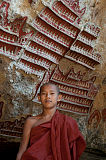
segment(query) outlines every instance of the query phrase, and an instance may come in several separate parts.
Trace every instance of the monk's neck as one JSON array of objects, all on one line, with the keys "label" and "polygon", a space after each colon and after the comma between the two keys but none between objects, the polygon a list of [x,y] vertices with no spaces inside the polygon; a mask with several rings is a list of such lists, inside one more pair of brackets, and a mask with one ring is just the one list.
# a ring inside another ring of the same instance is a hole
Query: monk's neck
[{"label": "monk's neck", "polygon": [[53,117],[54,113],[55,115],[56,109],[57,108],[54,108],[50,109],[43,109],[43,111],[42,116],[47,117]]}]

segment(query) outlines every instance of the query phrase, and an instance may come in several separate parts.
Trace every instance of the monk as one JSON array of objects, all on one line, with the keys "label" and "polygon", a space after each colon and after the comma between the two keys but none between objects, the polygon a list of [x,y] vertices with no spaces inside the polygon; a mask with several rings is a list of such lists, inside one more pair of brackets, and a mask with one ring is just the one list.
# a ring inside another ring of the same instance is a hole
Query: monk
[{"label": "monk", "polygon": [[61,113],[56,109],[57,103],[57,102],[61,100],[61,95],[59,92],[59,87],[55,85],[49,82],[50,83],[43,84],[41,87],[40,92],[38,96],[39,101],[42,103],[43,107],[43,111],[40,115],[29,117],[26,121],[24,127],[23,135],[19,150],[16,160],[79,160],[80,155],[81,155],[84,150],[86,145],[83,137],[78,128],[76,121],[70,117],[67,116]]}]

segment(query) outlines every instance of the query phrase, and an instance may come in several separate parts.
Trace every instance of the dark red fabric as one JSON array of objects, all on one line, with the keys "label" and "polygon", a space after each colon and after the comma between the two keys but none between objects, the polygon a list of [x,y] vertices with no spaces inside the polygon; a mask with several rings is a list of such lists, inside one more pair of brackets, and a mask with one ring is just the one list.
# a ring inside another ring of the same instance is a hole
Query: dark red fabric
[{"label": "dark red fabric", "polygon": [[51,140],[52,144],[53,156],[54,160],[78,160],[80,156],[84,150],[86,146],[85,139],[84,141],[83,137],[78,128],[78,126],[75,120],[70,117],[67,116],[62,114],[57,111],[55,115],[52,120],[51,133]]},{"label": "dark red fabric", "polygon": [[24,153],[21,159],[22,160],[78,160],[80,156],[84,150],[86,145],[84,140],[78,128],[76,121],[70,117],[67,116],[62,114],[57,110],[53,117],[51,121],[47,122],[33,128],[32,127],[30,138],[30,146]]}]

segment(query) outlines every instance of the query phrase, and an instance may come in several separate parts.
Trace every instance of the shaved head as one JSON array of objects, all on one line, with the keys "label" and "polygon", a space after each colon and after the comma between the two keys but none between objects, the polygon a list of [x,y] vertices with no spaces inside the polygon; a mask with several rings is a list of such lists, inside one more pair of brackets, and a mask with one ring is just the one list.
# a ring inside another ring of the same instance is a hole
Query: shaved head
[{"label": "shaved head", "polygon": [[46,83],[44,83],[40,88],[40,94],[41,94],[43,87],[50,85],[51,85],[55,86],[58,94],[60,93],[59,87],[56,85],[50,82]]}]

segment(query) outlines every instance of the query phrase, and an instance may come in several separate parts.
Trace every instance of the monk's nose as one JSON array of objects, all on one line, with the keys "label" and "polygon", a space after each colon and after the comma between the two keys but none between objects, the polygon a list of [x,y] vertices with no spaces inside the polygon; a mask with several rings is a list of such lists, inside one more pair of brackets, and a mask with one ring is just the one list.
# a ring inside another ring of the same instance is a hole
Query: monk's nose
[{"label": "monk's nose", "polygon": [[49,92],[46,96],[47,97],[49,98],[50,96]]}]

